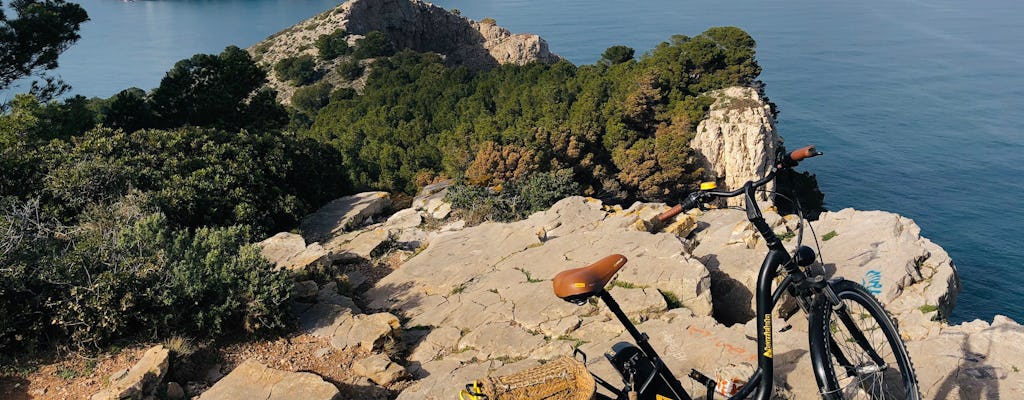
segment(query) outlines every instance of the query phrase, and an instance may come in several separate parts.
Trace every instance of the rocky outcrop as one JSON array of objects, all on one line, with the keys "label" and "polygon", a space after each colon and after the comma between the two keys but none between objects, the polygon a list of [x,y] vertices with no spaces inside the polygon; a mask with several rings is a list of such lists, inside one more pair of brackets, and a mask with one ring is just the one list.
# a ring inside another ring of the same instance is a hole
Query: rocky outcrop
[{"label": "rocky outcrop", "polygon": [[249,360],[239,365],[210,389],[199,396],[199,400],[230,400],[247,399],[270,400],[334,400],[338,395],[340,391],[332,384],[323,380],[320,376],[306,372],[288,372],[268,368],[253,360]]},{"label": "rocky outcrop", "polygon": [[356,227],[363,225],[371,221],[373,217],[384,211],[391,203],[389,194],[385,192],[366,192],[344,197],[334,200],[323,206],[314,213],[304,218],[299,228],[304,239],[310,242],[324,242]]},{"label": "rocky outcrop", "polygon": [[444,219],[452,212],[452,205],[444,200],[447,193],[447,189],[451,182],[451,180],[441,182],[432,184],[425,186],[415,198],[412,203],[412,208],[431,218],[438,219]]},{"label": "rocky outcrop", "polygon": [[475,22],[429,3],[416,0],[352,0],[334,9],[345,22],[344,28],[349,32],[362,35],[374,30],[383,32],[400,48],[444,54],[451,63],[475,69],[489,68],[503,63],[524,64],[534,61],[553,62],[560,59],[548,50],[547,43],[536,35],[526,34],[515,34],[490,22]]},{"label": "rocky outcrop", "polygon": [[[351,45],[370,31],[381,31],[400,49],[406,48],[421,52],[431,52],[443,55],[448,64],[464,66],[474,69],[486,69],[501,64],[524,64],[535,61],[548,63],[558,61],[559,57],[549,51],[547,43],[535,34],[514,34],[488,20],[476,22],[429,3],[417,0],[351,0],[280,32],[252,46],[247,50],[263,65],[269,68],[282,59],[306,54],[316,57],[318,53],[314,43],[320,36],[341,29],[349,34],[348,40]],[[326,73],[321,77],[336,86],[362,87],[362,78],[352,83],[340,77],[335,70],[342,58],[327,62],[318,59],[318,68]],[[295,87],[269,74],[270,86],[277,90],[282,101],[288,103]]]},{"label": "rocky outcrop", "polygon": [[[904,336],[916,338],[926,336],[929,329],[936,329],[937,325],[926,322],[932,319],[944,319],[954,306],[961,287],[954,263],[944,250],[920,235],[920,228],[911,220],[889,212],[845,209],[837,212],[825,212],[805,229],[804,244],[814,245],[811,227],[820,246],[819,262],[812,269],[830,278],[839,276],[862,284],[886,305],[888,310],[901,320],[912,319],[919,322],[902,327]],[[732,210],[711,210],[698,219],[707,226],[694,237],[699,244],[692,253],[712,271],[712,296],[714,300],[716,318],[725,323],[745,322],[754,316],[752,299],[759,269],[767,247],[743,212]],[[764,212],[766,220],[789,247],[795,246],[798,220],[791,217],[784,218],[769,210]],[[928,318],[920,318],[922,308],[929,311]]]},{"label": "rocky outcrop", "polygon": [[92,396],[91,400],[108,400],[139,399],[154,394],[168,370],[169,362],[169,350],[160,345],[147,350],[132,368],[114,373],[110,378],[110,387]]},{"label": "rocky outcrop", "polygon": [[[776,131],[770,106],[764,101],[755,89],[746,87],[732,87],[705,94],[716,99],[704,120],[699,123],[695,137],[689,143],[701,156],[706,178],[711,181],[716,181],[722,190],[734,190],[747,181],[761,178],[768,172],[774,159],[775,151],[781,140]],[[738,196],[727,200],[729,205],[742,205],[743,199]],[[767,195],[762,193],[760,200],[765,200]]]},{"label": "rocky outcrop", "polygon": [[296,270],[302,270],[308,268],[321,268],[329,266],[331,262],[331,252],[325,249],[318,243],[312,243],[307,246],[302,236],[292,233],[282,232],[258,243],[261,249],[262,255],[279,269]]},{"label": "rocky outcrop", "polygon": [[[553,296],[550,280],[559,271],[588,264],[610,253],[624,253],[630,260],[607,288],[675,372],[696,369],[712,376],[746,377],[756,366],[752,295],[757,272],[767,247],[740,210],[720,209],[681,215],[665,224],[652,222],[667,205],[638,203],[626,209],[583,197],[567,198],[525,220],[511,223],[484,223],[474,227],[437,230],[430,203],[443,201],[441,185],[419,195],[411,208],[350,231],[326,229],[323,234],[327,243],[343,238],[375,238],[375,232],[383,232],[404,261],[389,275],[371,281],[353,274],[348,278],[362,308],[351,298],[339,294],[335,282],[320,286],[314,298],[312,285],[304,282],[303,297],[314,304],[294,303],[300,330],[326,342],[336,351],[359,351],[360,357],[349,367],[368,384],[400,390],[399,399],[449,399],[458,387],[481,377],[511,374],[571,353],[574,346],[591,355],[588,369],[611,383],[620,378],[601,355],[617,343],[631,340],[602,304],[572,305]],[[1014,398],[1022,396],[1018,361],[1024,359],[1024,328],[1007,318],[949,326],[942,320],[954,306],[960,286],[955,266],[945,252],[923,236],[914,221],[888,212],[845,210],[822,213],[819,220],[805,224],[805,244],[820,243],[820,259],[809,270],[830,277],[841,276],[862,284],[885,304],[898,324],[916,365],[925,399],[973,398],[976,393]],[[775,379],[781,398],[819,399],[807,350],[808,321],[795,305],[784,303],[774,317]],[[781,216],[764,202],[764,218],[789,248],[802,222],[791,216]],[[396,244],[402,236],[423,237],[416,253]],[[690,380],[683,381],[695,394],[703,391]]]},{"label": "rocky outcrop", "polygon": [[[421,379],[400,394],[402,399],[448,399],[452,387],[495,371],[524,369],[568,352],[576,345],[589,354],[602,354],[617,342],[631,340],[603,306],[591,304],[578,307],[553,297],[549,280],[561,270],[591,263],[606,253],[624,253],[630,260],[614,279],[609,289],[632,320],[638,321],[673,371],[696,370],[744,377],[756,366],[754,322],[750,321],[753,287],[766,247],[739,210],[719,210],[681,216],[668,225],[651,225],[651,218],[667,208],[663,205],[638,203],[627,209],[604,206],[596,200],[575,197],[562,200],[549,210],[510,224],[489,223],[437,236],[424,251],[381,280],[363,295],[371,308],[386,309],[407,318],[406,327],[420,327],[410,340],[409,372]],[[813,223],[827,259],[816,270],[831,276],[844,275],[855,281],[874,267],[882,274],[866,281],[870,289],[899,288],[878,295],[892,310],[909,339],[932,340],[945,326],[926,317],[914,322],[922,331],[906,327],[923,304],[936,304],[940,310],[951,308],[959,287],[954,267],[943,251],[921,236],[914,222],[890,213],[845,211],[823,214],[821,221]],[[776,334],[778,383],[793,398],[816,398],[817,392],[807,353],[807,322],[803,317],[776,322],[787,331]],[[799,221],[766,211],[764,216],[781,236],[796,231]],[[606,360],[591,356],[590,370],[609,381],[619,379]],[[871,249],[870,256],[852,257]],[[542,228],[546,234],[542,239],[535,233]],[[795,309],[778,316],[790,318]]]}]

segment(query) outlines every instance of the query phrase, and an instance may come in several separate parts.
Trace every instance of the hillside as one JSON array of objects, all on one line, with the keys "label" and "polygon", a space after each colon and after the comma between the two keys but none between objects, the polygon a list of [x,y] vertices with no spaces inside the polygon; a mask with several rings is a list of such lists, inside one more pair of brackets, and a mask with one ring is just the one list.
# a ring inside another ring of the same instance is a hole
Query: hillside
[{"label": "hillside", "polygon": [[[354,87],[361,90],[366,79],[342,77],[337,70],[340,65],[353,60],[352,55],[324,60],[315,44],[320,37],[340,31],[344,33],[343,38],[349,46],[354,46],[370,32],[382,32],[396,48],[441,54],[449,66],[464,66],[475,70],[488,69],[501,64],[522,65],[531,62],[555,62],[561,58],[549,51],[547,43],[535,34],[515,34],[495,24],[493,20],[473,21],[426,2],[417,0],[355,0],[346,2],[271,36],[247,49],[260,64],[269,69],[283,59],[306,55],[314,57],[317,70],[322,71],[322,76],[309,83],[324,81],[338,87]],[[269,85],[278,91],[280,100],[287,104],[296,88],[294,84],[283,81],[272,74]]]}]

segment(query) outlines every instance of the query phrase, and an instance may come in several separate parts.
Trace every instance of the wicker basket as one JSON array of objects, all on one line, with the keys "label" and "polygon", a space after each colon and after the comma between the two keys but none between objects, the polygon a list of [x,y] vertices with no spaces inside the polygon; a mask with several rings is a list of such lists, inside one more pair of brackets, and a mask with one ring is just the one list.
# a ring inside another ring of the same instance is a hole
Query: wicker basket
[{"label": "wicker basket", "polygon": [[488,377],[467,386],[468,391],[463,391],[459,398],[468,400],[593,400],[595,389],[595,380],[586,369],[584,364],[571,357],[563,356],[547,363],[512,374],[499,377]]}]

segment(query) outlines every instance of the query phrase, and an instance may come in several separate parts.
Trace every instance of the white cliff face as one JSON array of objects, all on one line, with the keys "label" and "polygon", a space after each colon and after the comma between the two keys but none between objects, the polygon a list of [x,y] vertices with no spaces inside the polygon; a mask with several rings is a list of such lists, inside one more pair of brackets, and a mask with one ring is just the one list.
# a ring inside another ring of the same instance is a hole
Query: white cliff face
[{"label": "white cliff face", "polygon": [[[448,65],[459,65],[474,69],[486,69],[509,63],[520,65],[535,61],[549,63],[557,61],[561,58],[550,52],[545,41],[535,34],[513,34],[506,29],[489,22],[476,22],[429,3],[417,0],[351,0],[273,35],[247,49],[261,64],[271,70],[275,63],[285,58],[306,55],[313,56],[324,75],[322,79],[335,85],[360,89],[365,83],[363,78],[350,82],[335,71],[338,65],[350,58],[345,56],[329,61],[318,60],[315,42],[320,36],[342,29],[349,34],[348,41],[351,45],[371,31],[381,31],[400,49],[406,48],[421,52],[433,52],[443,55]],[[279,92],[279,100],[288,103],[296,87],[280,80],[272,73],[268,75],[269,85]]]},{"label": "white cliff face", "polygon": [[[777,134],[769,105],[762,99],[755,89],[746,87],[731,87],[707,94],[717,99],[708,112],[707,118],[699,123],[696,134],[690,145],[702,155],[706,178],[717,182],[721,190],[732,190],[741,187],[743,183],[763,177],[769,170],[774,159],[775,152],[781,140]],[[728,198],[728,204],[740,206],[744,203],[741,197]],[[767,200],[767,194],[761,194],[759,200]]]}]

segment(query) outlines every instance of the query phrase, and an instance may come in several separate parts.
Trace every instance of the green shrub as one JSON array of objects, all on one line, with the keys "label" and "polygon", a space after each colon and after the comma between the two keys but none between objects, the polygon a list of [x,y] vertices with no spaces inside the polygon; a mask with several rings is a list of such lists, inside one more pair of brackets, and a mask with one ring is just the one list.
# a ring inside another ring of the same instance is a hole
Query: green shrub
[{"label": "green shrub", "polygon": [[379,31],[371,31],[365,35],[365,37],[357,40],[354,55],[356,59],[363,59],[389,56],[394,53],[394,49],[390,41],[385,34]]},{"label": "green shrub", "polygon": [[177,226],[191,227],[245,225],[262,234],[289,229],[304,215],[329,200],[348,192],[338,153],[331,148],[308,139],[301,139],[275,132],[229,132],[191,127],[172,130],[148,130],[130,133],[102,128],[88,132],[73,143],[55,143],[44,151],[52,157],[43,190],[47,208],[54,210],[67,223],[74,223],[76,216],[91,204],[110,203],[133,188],[153,195],[148,198]]},{"label": "green shrub", "polygon": [[67,227],[44,217],[36,202],[5,201],[0,212],[0,228],[13,234],[0,238],[0,263],[6,267],[0,270],[0,311],[8,316],[0,320],[0,347],[5,351],[31,349],[44,340],[68,343],[80,347],[99,346],[118,338],[144,337],[148,340],[179,335],[198,338],[214,338],[230,332],[261,332],[283,328],[286,320],[287,279],[284,272],[275,272],[256,247],[248,244],[252,235],[241,227],[203,228],[195,231],[171,228],[163,214],[151,211],[142,195],[130,195],[109,206],[93,206],[84,214],[81,225]]},{"label": "green shrub", "polygon": [[364,67],[361,65],[360,61],[356,59],[353,59],[342,62],[338,65],[337,70],[340,76],[344,78],[349,80],[353,80],[358,78],[362,75],[364,71]]},{"label": "green shrub", "polygon": [[280,60],[274,66],[274,70],[279,80],[289,82],[296,86],[300,86],[310,83],[317,78],[316,65],[311,55],[302,55],[297,57],[291,57]]},{"label": "green shrub", "polygon": [[316,39],[315,44],[319,52],[319,57],[324,60],[331,60],[340,56],[349,54],[352,50],[345,39],[346,33],[343,29],[338,29],[331,33],[322,35]]},{"label": "green shrub", "polygon": [[469,214],[468,219],[472,222],[479,222],[483,220],[508,221],[523,219],[535,212],[545,210],[562,198],[578,194],[581,188],[573,179],[572,170],[561,170],[552,172],[538,173],[527,177],[506,182],[502,187],[488,188],[457,182],[447,189],[445,200],[451,203],[453,207]]},{"label": "green shrub", "polygon": [[330,101],[336,101],[353,99],[357,94],[357,93],[354,89],[345,87],[340,87],[330,93]]},{"label": "green shrub", "polygon": [[315,115],[318,111],[329,103],[330,99],[330,94],[333,88],[332,84],[325,82],[319,83],[303,87],[296,90],[291,99],[293,106],[309,115]]}]

